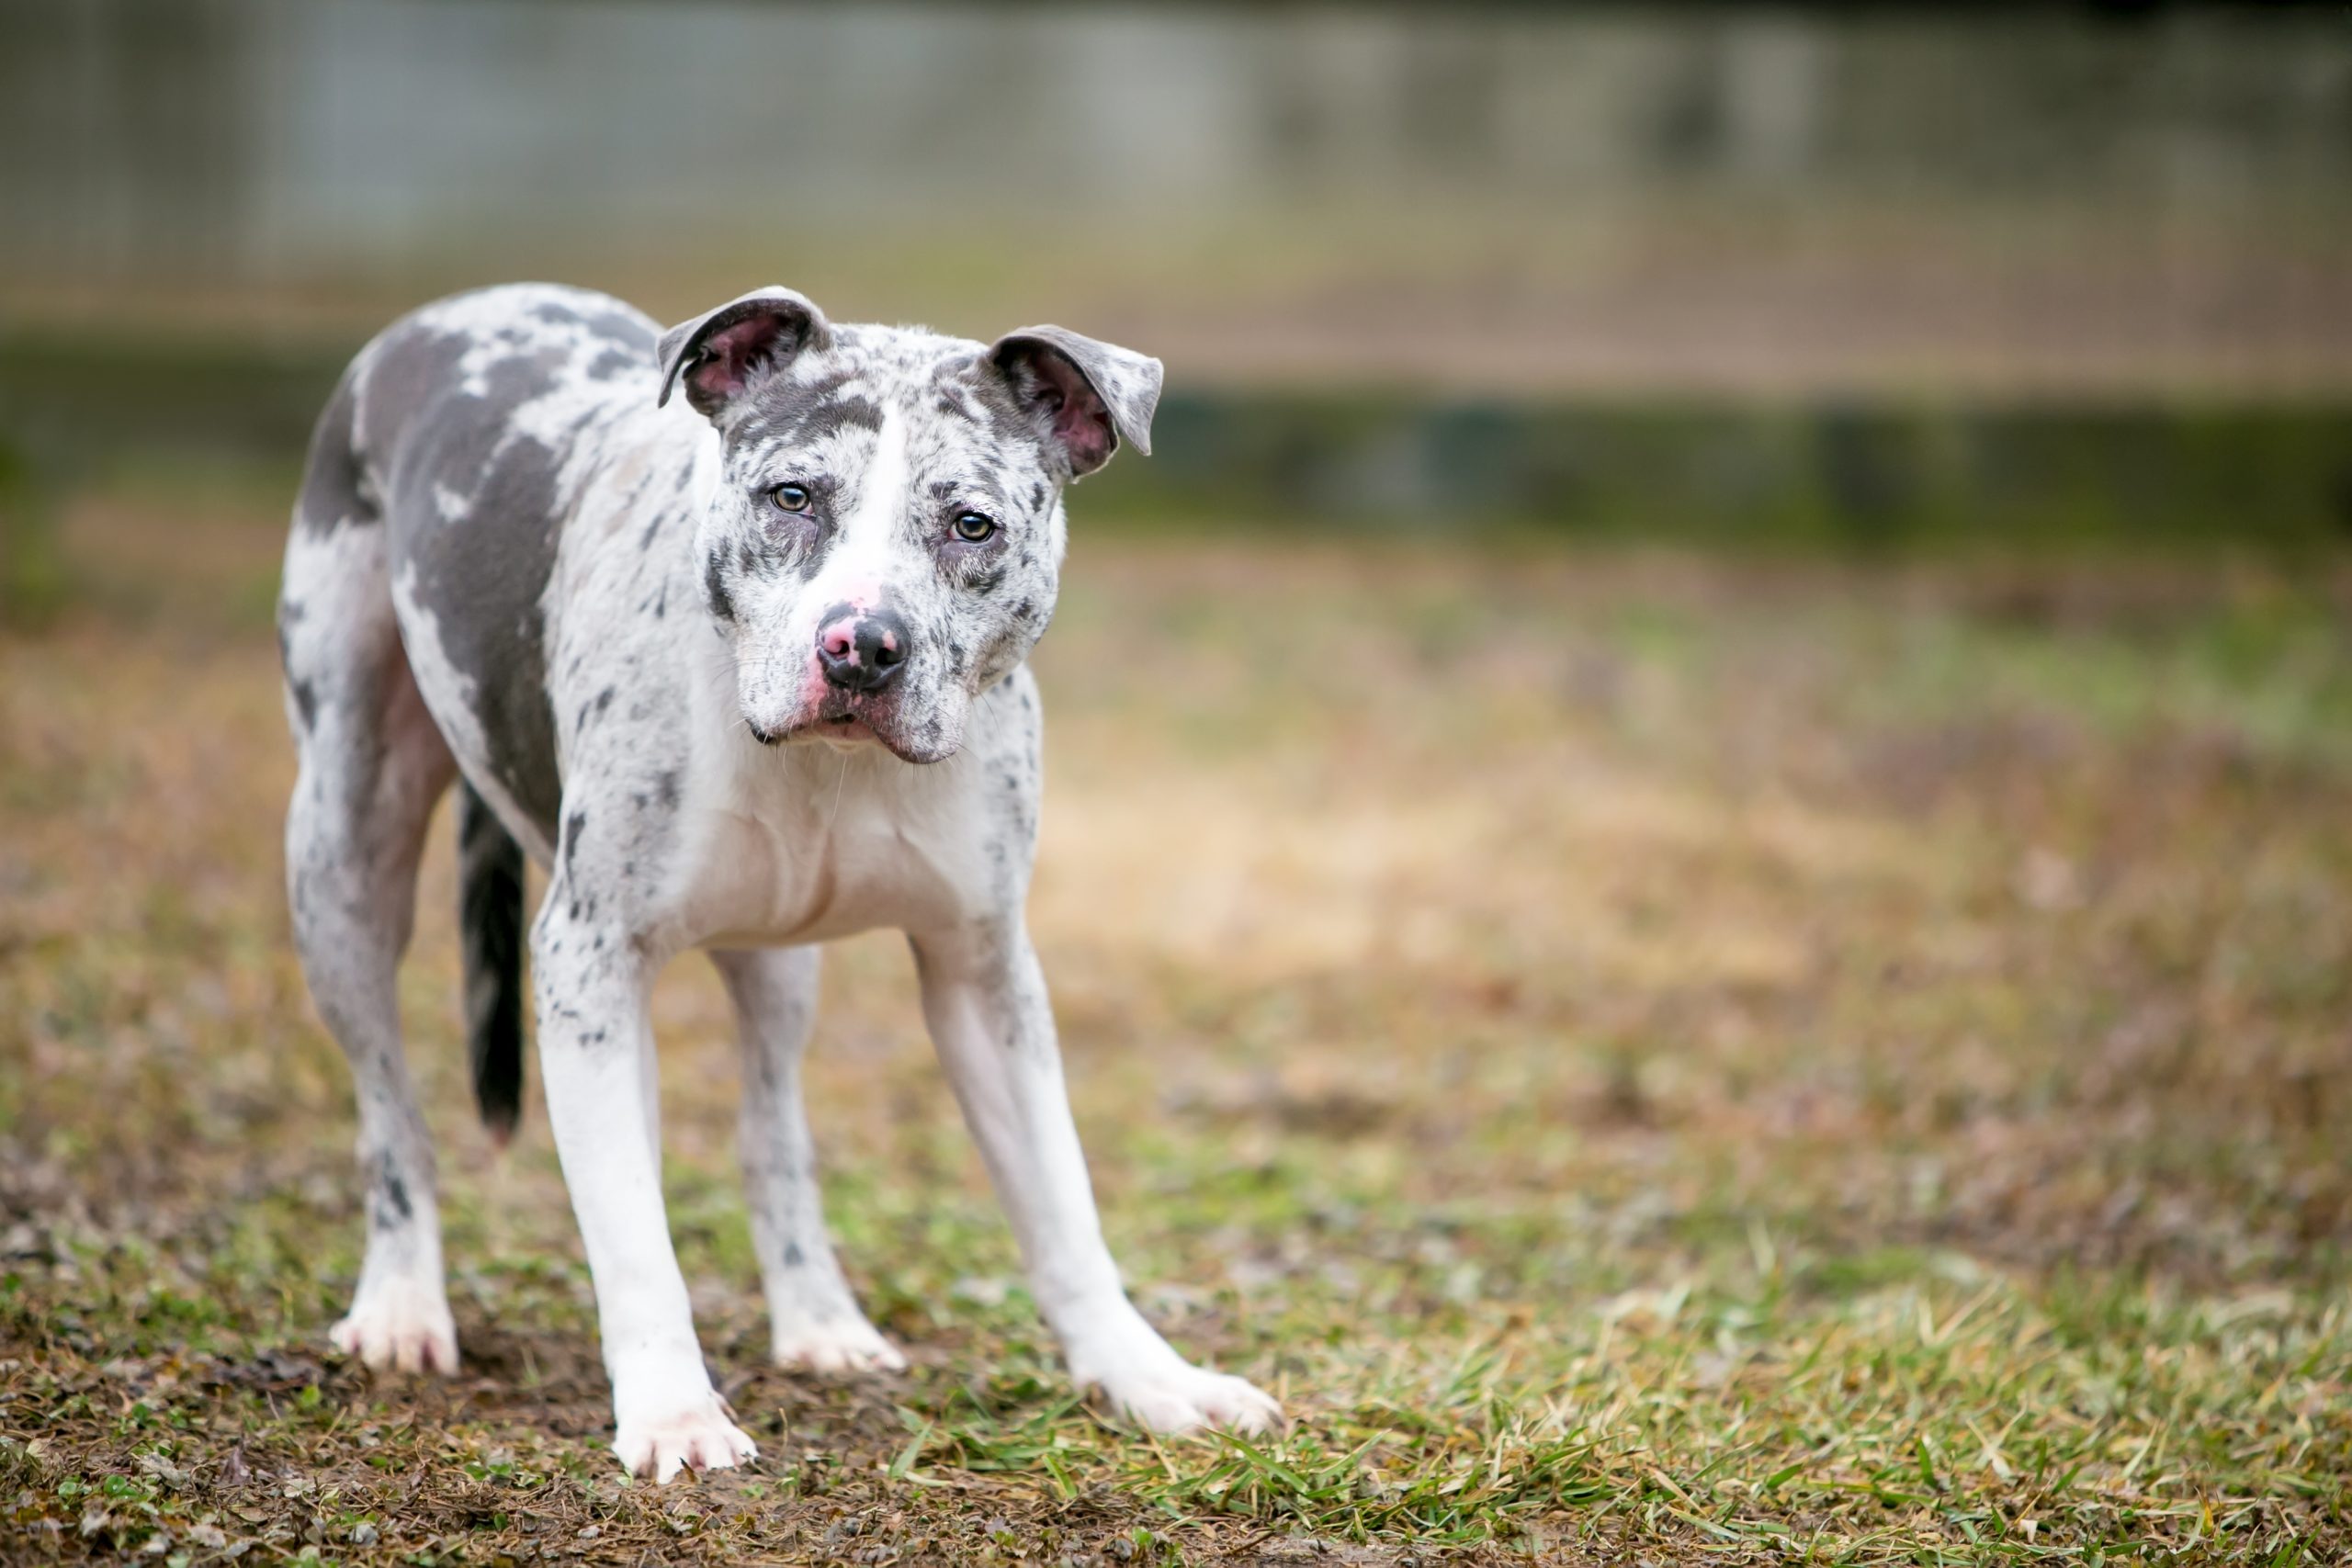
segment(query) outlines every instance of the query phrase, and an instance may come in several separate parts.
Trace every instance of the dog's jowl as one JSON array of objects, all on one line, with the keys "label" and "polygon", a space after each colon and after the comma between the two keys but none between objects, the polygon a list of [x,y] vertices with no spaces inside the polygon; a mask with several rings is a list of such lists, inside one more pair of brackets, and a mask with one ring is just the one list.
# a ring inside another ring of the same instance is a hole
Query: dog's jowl
[{"label": "dog's jowl", "polygon": [[1047,992],[1023,919],[1039,806],[1040,699],[1023,659],[1052,616],[1065,538],[1063,486],[1148,438],[1161,375],[1158,361],[1051,326],[981,344],[911,330],[835,323],[789,289],[753,292],[665,333],[620,301],[572,289],[521,285],[448,299],[393,324],[354,360],[320,420],[291,529],[280,615],[289,715],[301,761],[287,835],[293,920],[311,991],[356,1074],[368,1242],[356,1299],[333,1337],[370,1366],[453,1371],[459,1355],[445,1292],[432,1149],[403,1058],[393,977],[410,932],[420,847],[436,798],[457,782],[471,1068],[484,1116],[503,1134],[518,1114],[525,855],[547,870],[547,894],[527,935],[544,1094],[593,1275],[622,1461],[652,1475],[738,1463],[753,1451],[711,1386],[665,1222],[648,987],[662,963],[690,947],[708,951],[733,1003],[744,1060],[741,1134],[750,1210],[780,1362],[836,1371],[900,1364],[854,1300],[826,1237],[798,1081],[823,941],[881,926],[908,932],[932,1037],[1014,1228],[1038,1300],[1078,1381],[1150,1428],[1268,1425],[1278,1412],[1260,1390],[1184,1361],[1129,1304],[1102,1235],[1064,1089]]}]

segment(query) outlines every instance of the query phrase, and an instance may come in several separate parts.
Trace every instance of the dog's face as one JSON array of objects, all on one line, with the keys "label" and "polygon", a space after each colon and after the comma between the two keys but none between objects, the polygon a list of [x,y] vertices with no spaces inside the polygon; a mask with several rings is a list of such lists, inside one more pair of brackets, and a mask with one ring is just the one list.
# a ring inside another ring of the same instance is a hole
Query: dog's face
[{"label": "dog's face", "polygon": [[801,295],[768,288],[731,302],[666,333],[660,346],[663,401],[676,389],[719,430],[725,457],[721,491],[699,523],[696,540],[708,613],[735,652],[741,716],[760,740],[877,741],[908,762],[939,761],[960,748],[971,699],[1018,665],[1051,618],[1065,542],[1062,487],[1103,465],[1123,438],[1144,452],[1162,377],[1159,361],[1049,326],[1027,329],[988,345],[919,330],[831,324]]}]

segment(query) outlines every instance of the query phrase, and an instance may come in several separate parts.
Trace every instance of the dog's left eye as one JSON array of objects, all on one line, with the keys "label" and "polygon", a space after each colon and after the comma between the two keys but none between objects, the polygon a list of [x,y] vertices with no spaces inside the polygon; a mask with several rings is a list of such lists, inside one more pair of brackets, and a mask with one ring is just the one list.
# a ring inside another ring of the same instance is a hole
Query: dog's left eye
[{"label": "dog's left eye", "polygon": [[806,513],[811,505],[811,495],[807,488],[797,484],[786,483],[774,486],[767,491],[766,495],[771,504],[781,511],[793,513]]},{"label": "dog's left eye", "polygon": [[982,543],[992,537],[998,530],[998,524],[987,515],[975,512],[967,512],[957,515],[953,525],[955,535],[958,539],[967,543]]}]

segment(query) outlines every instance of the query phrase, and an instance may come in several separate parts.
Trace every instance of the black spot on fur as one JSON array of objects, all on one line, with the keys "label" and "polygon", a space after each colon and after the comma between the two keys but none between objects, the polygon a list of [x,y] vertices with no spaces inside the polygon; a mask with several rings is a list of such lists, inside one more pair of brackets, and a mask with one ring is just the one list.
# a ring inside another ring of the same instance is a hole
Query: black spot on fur
[{"label": "black spot on fur", "polygon": [[803,383],[786,378],[773,378],[762,388],[757,407],[738,425],[738,439],[749,442],[772,437],[792,438],[803,422],[819,409],[830,404],[840,391],[854,378],[854,372],[836,369]]},{"label": "black spot on fur", "polygon": [[386,1221],[395,1224],[404,1224],[413,1217],[413,1210],[411,1197],[389,1154],[382,1158],[379,1175],[379,1189],[383,1200]]},{"label": "black spot on fur", "polygon": [[711,613],[718,619],[731,623],[736,619],[736,611],[723,578],[723,564],[720,553],[715,551],[707,558],[704,578],[706,595]]},{"label": "black spot on fur", "polygon": [[787,434],[805,444],[854,428],[879,434],[883,422],[883,412],[879,405],[864,397],[853,396],[820,404],[808,412]]},{"label": "black spot on fur", "polygon": [[303,731],[307,734],[314,726],[316,707],[315,693],[311,681],[298,679],[291,682],[290,689]]},{"label": "black spot on fur", "polygon": [[998,442],[1003,445],[1024,440],[1044,449],[1042,422],[1022,397],[1003,368],[984,357],[975,361],[963,389],[983,412],[983,420]]},{"label": "black spot on fur", "polygon": [[808,385],[784,387],[766,407],[755,433],[788,446],[806,446],[854,429],[878,434],[885,417],[879,403],[858,392],[843,395],[841,389],[854,378],[849,373],[839,373]]},{"label": "black spot on fur", "polygon": [[802,1251],[795,1242],[787,1242],[783,1259],[785,1266],[790,1268],[802,1266],[805,1260]]}]

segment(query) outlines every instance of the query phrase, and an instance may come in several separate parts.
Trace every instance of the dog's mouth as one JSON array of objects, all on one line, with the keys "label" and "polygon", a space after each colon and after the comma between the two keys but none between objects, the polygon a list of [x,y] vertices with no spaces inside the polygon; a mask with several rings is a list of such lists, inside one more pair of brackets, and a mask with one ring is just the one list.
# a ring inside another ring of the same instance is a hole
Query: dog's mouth
[{"label": "dog's mouth", "polygon": [[903,761],[921,763],[941,760],[910,746],[892,694],[877,697],[835,690],[829,692],[813,713],[792,719],[780,728],[768,728],[746,716],[745,724],[754,739],[768,746],[820,740],[842,750],[879,744]]},{"label": "dog's mouth", "polygon": [[867,744],[887,744],[880,733],[864,717],[853,712],[827,716],[803,728],[802,732],[838,748]]}]

